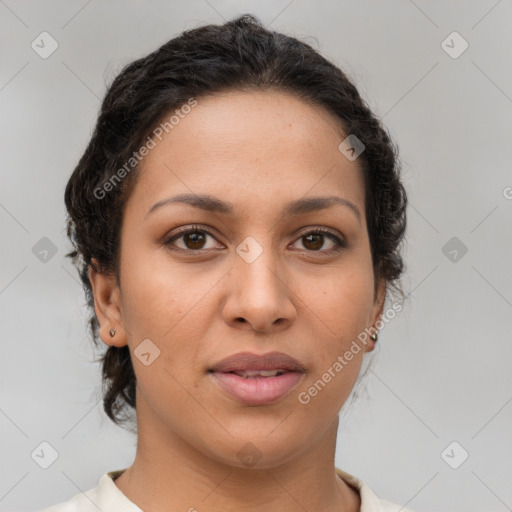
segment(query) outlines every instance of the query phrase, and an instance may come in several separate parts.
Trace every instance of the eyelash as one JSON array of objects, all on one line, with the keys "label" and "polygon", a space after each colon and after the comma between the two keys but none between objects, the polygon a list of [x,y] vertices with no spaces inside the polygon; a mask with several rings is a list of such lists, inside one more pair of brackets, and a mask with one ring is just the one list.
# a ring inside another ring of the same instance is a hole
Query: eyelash
[{"label": "eyelash", "polygon": [[[341,238],[328,228],[314,228],[299,235],[296,240],[309,235],[327,235],[335,244],[334,248],[327,250],[309,250],[305,249],[306,252],[327,254],[328,255],[336,253],[346,248],[347,244],[345,240]],[[200,232],[198,233],[206,234],[216,239],[214,235],[207,230],[197,225],[193,225],[177,232],[165,241],[162,243],[171,250],[179,252],[198,253],[207,251],[210,249],[192,249],[172,248],[172,243],[187,234]]]}]

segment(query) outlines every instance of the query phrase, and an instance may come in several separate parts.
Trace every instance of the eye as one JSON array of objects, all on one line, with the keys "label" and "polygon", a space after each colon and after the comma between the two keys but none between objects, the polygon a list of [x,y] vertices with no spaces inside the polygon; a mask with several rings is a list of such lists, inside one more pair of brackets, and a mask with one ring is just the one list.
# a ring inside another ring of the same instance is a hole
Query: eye
[{"label": "eye", "polygon": [[212,246],[208,247],[206,242],[208,238],[215,239],[210,232],[197,226],[194,226],[181,230],[165,241],[163,245],[170,246],[176,246],[175,242],[181,240],[182,246],[177,246],[177,250],[186,251],[199,251],[201,250],[216,249]]},{"label": "eye", "polygon": [[[216,249],[215,244],[208,246],[207,241],[209,237],[216,242],[215,237],[207,230],[198,226],[193,226],[178,231],[163,243],[173,250],[189,252],[199,252],[202,250],[209,250]],[[347,247],[347,243],[333,231],[326,228],[317,228],[301,234],[295,243],[300,240],[304,249],[309,252],[319,252],[329,254],[340,251],[342,249]],[[325,243],[325,238],[329,239],[331,243],[331,248],[321,250]]]},{"label": "eye", "polygon": [[[311,230],[302,234],[297,240],[302,242],[303,247],[309,252],[314,251],[330,254],[341,250],[347,247],[347,243],[334,232],[326,228],[320,228]],[[326,236],[330,240],[332,245],[329,249],[320,250],[324,245]]]}]

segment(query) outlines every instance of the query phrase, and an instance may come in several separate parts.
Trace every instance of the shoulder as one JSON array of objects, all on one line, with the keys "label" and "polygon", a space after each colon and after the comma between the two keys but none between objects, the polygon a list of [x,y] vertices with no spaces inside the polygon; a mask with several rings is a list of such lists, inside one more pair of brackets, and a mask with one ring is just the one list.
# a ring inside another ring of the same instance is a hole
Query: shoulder
[{"label": "shoulder", "polygon": [[37,512],[98,512],[98,510],[113,512],[142,512],[139,508],[126,497],[114,483],[114,479],[121,474],[124,470],[116,470],[104,474],[100,479],[97,486],[84,492],[75,495],[68,500],[58,503]]},{"label": "shoulder", "polygon": [[370,488],[366,483],[350,474],[337,468],[336,469],[336,473],[348,484],[359,491],[361,502],[360,512],[414,512],[406,508],[401,505],[395,504],[385,500],[380,499]]},{"label": "shoulder", "polygon": [[[114,479],[125,470],[117,470],[105,474],[101,477],[96,487],[84,492],[77,494],[68,500],[51,506],[37,512],[96,512],[100,510],[112,512],[143,512],[137,506],[126,497],[114,483]],[[401,506],[378,498],[367,484],[350,474],[336,468],[336,473],[348,484],[358,490],[361,500],[360,512],[413,512]]]}]

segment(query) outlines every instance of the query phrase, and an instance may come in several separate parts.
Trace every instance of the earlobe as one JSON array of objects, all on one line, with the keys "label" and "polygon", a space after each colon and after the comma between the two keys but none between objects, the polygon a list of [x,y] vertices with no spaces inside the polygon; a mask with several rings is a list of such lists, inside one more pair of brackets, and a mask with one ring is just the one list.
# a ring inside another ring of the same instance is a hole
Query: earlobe
[{"label": "earlobe", "polygon": [[373,351],[378,340],[378,336],[379,326],[381,326],[387,288],[385,281],[382,280],[377,283],[374,299],[374,303],[369,327],[367,328],[368,334],[368,338],[372,340],[371,343],[366,346],[366,351],[369,352]]},{"label": "earlobe", "polygon": [[126,334],[123,321],[119,287],[114,275],[98,272],[94,267],[99,268],[97,262],[93,259],[94,265],[89,265],[89,279],[91,284],[94,301],[95,312],[100,325],[99,334],[102,341],[106,344],[121,347],[127,344]]}]

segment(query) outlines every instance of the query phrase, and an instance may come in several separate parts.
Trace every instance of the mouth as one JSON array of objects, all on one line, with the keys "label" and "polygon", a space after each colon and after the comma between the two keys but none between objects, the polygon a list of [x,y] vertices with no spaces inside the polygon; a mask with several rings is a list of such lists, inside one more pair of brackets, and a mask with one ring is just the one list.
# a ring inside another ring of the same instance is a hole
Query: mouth
[{"label": "mouth", "polygon": [[232,374],[237,375],[246,379],[253,378],[257,378],[261,377],[264,378],[280,376],[281,375],[288,372],[290,370],[280,369],[276,369],[272,370],[247,370],[243,371],[221,372],[224,373],[228,373]]},{"label": "mouth", "polygon": [[212,367],[208,372],[220,389],[234,399],[247,405],[262,405],[274,403],[288,395],[298,384],[305,374],[305,369],[298,361],[283,353],[272,352],[264,355],[245,353],[236,354],[221,361]]}]

